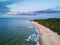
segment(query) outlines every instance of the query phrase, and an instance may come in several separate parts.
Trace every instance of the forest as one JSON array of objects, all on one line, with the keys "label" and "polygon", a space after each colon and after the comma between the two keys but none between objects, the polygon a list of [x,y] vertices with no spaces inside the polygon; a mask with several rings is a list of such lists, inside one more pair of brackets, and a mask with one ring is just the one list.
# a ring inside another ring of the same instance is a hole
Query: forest
[{"label": "forest", "polygon": [[45,19],[33,20],[36,21],[41,24],[49,28],[53,31],[60,35],[60,18],[48,18],[50,19]]}]

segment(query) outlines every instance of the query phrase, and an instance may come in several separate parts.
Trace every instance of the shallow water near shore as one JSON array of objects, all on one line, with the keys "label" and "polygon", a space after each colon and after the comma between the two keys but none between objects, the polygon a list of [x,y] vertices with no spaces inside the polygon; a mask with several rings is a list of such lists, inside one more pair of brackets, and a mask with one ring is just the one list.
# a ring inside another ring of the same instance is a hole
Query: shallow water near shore
[{"label": "shallow water near shore", "polygon": [[36,26],[30,23],[29,22],[28,20],[24,20],[16,19],[0,19],[0,45],[39,45],[39,34],[37,28],[35,27]]}]

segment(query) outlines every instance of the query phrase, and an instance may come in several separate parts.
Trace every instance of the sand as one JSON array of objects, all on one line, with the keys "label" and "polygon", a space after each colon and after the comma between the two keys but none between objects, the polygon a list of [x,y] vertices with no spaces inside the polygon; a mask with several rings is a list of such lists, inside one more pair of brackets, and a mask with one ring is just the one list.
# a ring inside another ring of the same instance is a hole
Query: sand
[{"label": "sand", "polygon": [[37,22],[33,21],[29,21],[34,24],[35,24],[38,29],[38,30],[40,34],[40,38],[41,42],[42,45],[60,45],[60,35],[58,35],[58,34],[53,32],[48,28],[42,25]]}]

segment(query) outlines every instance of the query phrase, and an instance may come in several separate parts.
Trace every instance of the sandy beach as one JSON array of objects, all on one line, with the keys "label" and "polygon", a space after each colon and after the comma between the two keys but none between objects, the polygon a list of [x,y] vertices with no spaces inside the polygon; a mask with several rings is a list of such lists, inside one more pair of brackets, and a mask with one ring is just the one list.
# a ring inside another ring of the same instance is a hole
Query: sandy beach
[{"label": "sandy beach", "polygon": [[60,45],[60,35],[58,35],[58,34],[53,32],[48,28],[47,28],[44,26],[38,23],[39,22],[29,21],[34,24],[35,24],[38,29],[39,33],[40,33],[40,37],[41,43],[43,45]]}]

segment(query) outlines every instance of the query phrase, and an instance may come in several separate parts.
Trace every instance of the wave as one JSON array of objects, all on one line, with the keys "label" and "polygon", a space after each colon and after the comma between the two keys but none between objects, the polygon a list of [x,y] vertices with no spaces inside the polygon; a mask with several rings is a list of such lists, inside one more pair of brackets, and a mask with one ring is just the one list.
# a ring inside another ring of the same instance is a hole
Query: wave
[{"label": "wave", "polygon": [[36,44],[36,45],[40,45],[39,42],[39,33],[37,29],[36,29],[33,34],[32,34],[29,36],[28,37],[26,40],[26,41],[30,41],[31,40],[37,43]]}]

